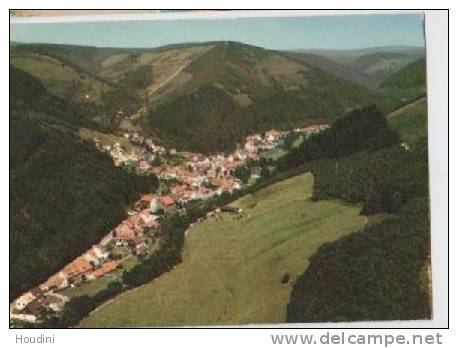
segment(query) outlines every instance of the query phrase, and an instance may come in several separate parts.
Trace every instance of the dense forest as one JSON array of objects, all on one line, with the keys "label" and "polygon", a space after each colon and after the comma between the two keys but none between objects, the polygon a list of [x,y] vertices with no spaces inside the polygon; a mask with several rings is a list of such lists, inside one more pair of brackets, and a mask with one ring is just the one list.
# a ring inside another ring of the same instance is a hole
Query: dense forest
[{"label": "dense forest", "polygon": [[277,165],[278,170],[282,171],[290,169],[311,161],[323,158],[336,158],[352,154],[359,151],[366,150],[372,151],[384,148],[399,141],[397,133],[390,129],[384,115],[374,106],[368,106],[351,112],[334,122],[331,127],[305,141],[297,148],[292,150],[286,155],[278,160]]},{"label": "dense forest", "polygon": [[216,150],[228,151],[234,149],[237,142],[241,141],[245,135],[244,126],[245,121],[242,112],[233,99],[221,90],[210,86],[205,86],[191,94],[180,96],[170,102],[166,102],[159,108],[153,111],[147,121],[146,128],[152,131],[157,130],[168,146],[175,147],[180,150],[191,150],[206,153]]},{"label": "dense forest", "polygon": [[400,141],[374,108],[361,111],[367,114],[367,123],[352,122],[357,116],[353,113],[337,121],[331,128],[302,145],[301,150],[315,148],[314,155],[306,156],[297,151],[289,157],[288,162],[309,166],[315,178],[313,199],[341,199],[350,203],[359,203],[363,205],[361,213],[370,216],[379,213],[391,215],[379,224],[369,224],[367,228],[343,239],[322,246],[310,260],[310,265],[302,276],[298,278],[294,286],[287,312],[287,322],[310,322],[405,319],[421,319],[430,317],[429,293],[427,276],[430,242],[429,219],[427,138],[422,137],[409,146]]},{"label": "dense forest", "polygon": [[151,107],[142,119],[141,126],[149,133],[154,133],[170,147],[207,153],[213,153],[219,151],[232,151],[248,135],[273,129],[288,129],[316,124],[327,124],[338,118],[348,110],[374,103],[383,110],[391,110],[398,102],[393,98],[389,98],[367,89],[275,52],[252,46],[231,42],[219,43],[193,61],[183,71],[193,76],[185,86],[180,86],[180,92],[169,93],[163,101]]},{"label": "dense forest", "polygon": [[429,248],[429,207],[427,199],[414,199],[399,210],[399,218],[376,225],[332,243],[323,245],[310,260],[310,265],[302,276],[297,279],[288,307],[287,322],[326,322],[388,320],[404,320],[425,319],[430,317],[427,271]]},{"label": "dense forest", "polygon": [[[342,101],[321,90],[311,88],[307,90],[289,91],[280,90],[254,102],[246,108],[242,108],[226,93],[218,88],[210,86],[204,86],[191,94],[178,97],[172,101],[166,102],[157,109],[151,111],[145,127],[153,132],[157,131],[166,141],[169,146],[182,150],[187,149],[204,153],[211,153],[215,151],[231,151],[248,135],[273,129],[289,129],[299,126],[304,126],[327,123],[337,118],[346,106]],[[351,94],[350,90],[346,91]]]},{"label": "dense forest", "polygon": [[83,142],[75,136],[73,126],[87,122],[75,106],[69,106],[55,97],[49,96],[39,81],[22,71],[13,69],[9,72],[11,77],[10,158],[10,294],[12,299],[22,292],[37,285],[99,240],[124,218],[126,207],[135,200],[139,193],[152,191],[157,185],[157,179],[153,177],[135,177],[121,169],[114,167],[109,157],[95,149],[92,143]]}]

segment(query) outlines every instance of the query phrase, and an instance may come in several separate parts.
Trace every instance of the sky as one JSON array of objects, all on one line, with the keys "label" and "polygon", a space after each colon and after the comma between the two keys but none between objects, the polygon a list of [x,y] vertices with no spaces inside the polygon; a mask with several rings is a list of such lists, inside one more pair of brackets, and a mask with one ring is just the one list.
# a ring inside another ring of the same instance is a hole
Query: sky
[{"label": "sky", "polygon": [[118,21],[67,23],[44,23],[22,24],[16,23],[10,25],[10,40],[15,42],[34,43],[51,43],[84,45],[102,47],[155,47],[176,43],[214,41],[237,41],[272,49],[285,50],[318,48],[325,49],[351,49],[388,46],[424,46],[423,16],[415,14],[400,14],[396,15],[351,15],[312,17],[244,18],[234,19]]}]

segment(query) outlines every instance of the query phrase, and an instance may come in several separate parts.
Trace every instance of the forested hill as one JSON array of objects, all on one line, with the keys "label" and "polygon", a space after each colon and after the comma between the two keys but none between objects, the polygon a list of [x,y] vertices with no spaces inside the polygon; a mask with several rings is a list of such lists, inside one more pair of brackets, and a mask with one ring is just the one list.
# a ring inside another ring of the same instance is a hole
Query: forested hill
[{"label": "forested hill", "polygon": [[190,78],[180,86],[169,87],[166,98],[150,107],[148,112],[142,120],[143,128],[163,139],[168,145],[183,149],[189,149],[207,153],[219,150],[232,150],[246,135],[274,128],[290,128],[320,123],[330,123],[348,110],[374,103],[386,110],[393,106],[393,100],[379,95],[374,92],[273,51],[233,42],[217,43],[194,60],[182,72]]},{"label": "forested hill", "polygon": [[11,108],[10,121],[10,297],[12,298],[40,283],[67,263],[98,241],[123,219],[127,205],[135,199],[140,192],[148,192],[156,187],[157,183],[154,177],[145,178],[133,177],[121,169],[114,167],[110,158],[95,149],[92,143],[81,142],[74,134],[73,125],[87,124],[82,112],[74,105],[69,105],[56,97],[49,95],[41,82],[30,75],[18,69],[10,69],[10,104]]},{"label": "forested hill", "polygon": [[395,74],[386,79],[382,84],[382,87],[394,87],[402,89],[418,87],[426,87],[426,58],[421,58],[406,66],[401,69]]},{"label": "forested hill", "polygon": [[[363,206],[361,213],[367,216],[368,223],[365,228],[354,234],[320,247],[310,259],[310,264],[295,283],[287,310],[287,322],[309,322],[428,319],[431,314],[430,278],[428,278],[430,243],[428,179],[427,123],[425,105],[417,110],[410,108],[388,123],[380,112],[373,108],[355,111],[338,120],[327,130],[307,141],[280,161],[279,168],[287,169],[301,165],[308,166],[314,176],[314,200],[338,199]],[[401,117],[408,117],[404,122]]]},{"label": "forested hill", "polygon": [[324,67],[316,67],[289,57],[283,53],[240,43],[224,41],[167,46],[153,49],[126,49],[83,47],[63,45],[15,45],[11,50],[11,61],[13,66],[26,71],[41,81],[50,94],[80,105],[86,117],[96,124],[114,132],[132,129],[141,130],[146,136],[153,136],[156,142],[183,150],[194,150],[206,153],[231,150],[248,134],[275,128],[290,128],[331,122],[349,110],[375,103],[384,111],[392,110],[400,102],[394,97],[387,97],[338,76]]}]

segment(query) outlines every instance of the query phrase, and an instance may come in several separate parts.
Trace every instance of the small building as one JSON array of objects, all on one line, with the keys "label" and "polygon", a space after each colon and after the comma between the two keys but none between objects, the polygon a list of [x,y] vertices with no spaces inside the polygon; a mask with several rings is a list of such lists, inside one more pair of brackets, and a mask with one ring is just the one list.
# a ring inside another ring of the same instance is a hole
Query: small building
[{"label": "small building", "polygon": [[67,275],[67,274],[62,271],[61,271],[48,278],[48,279],[45,283],[40,286],[41,291],[45,291],[64,288],[68,286]]},{"label": "small building", "polygon": [[170,207],[174,205],[174,201],[172,197],[168,196],[164,196],[163,198],[162,196],[162,204],[166,207]]},{"label": "small building", "polygon": [[98,278],[103,276],[107,274],[112,272],[117,269],[118,263],[117,261],[111,260],[113,261],[108,261],[104,263],[101,267],[89,273],[89,276],[94,278]]},{"label": "small building", "polygon": [[93,265],[83,257],[81,256],[80,256],[71,263],[64,268],[63,271],[67,276],[67,280],[69,280],[74,283],[79,281],[84,274],[89,271],[93,269]]},{"label": "small building", "polygon": [[146,194],[141,197],[139,201],[136,205],[137,209],[141,210],[146,209],[150,209],[153,213],[158,211],[160,209],[160,205],[158,200],[156,196],[153,194]]},{"label": "small building", "polygon": [[28,306],[24,309],[23,314],[31,315],[32,316],[39,317],[42,312],[43,312],[44,308],[43,303],[37,299],[35,299],[27,305]]},{"label": "small building", "polygon": [[65,303],[69,301],[69,298],[60,294],[54,293],[52,293],[48,295],[44,298],[43,305],[49,308],[55,312],[59,312],[63,310]]},{"label": "small building", "polygon": [[30,303],[36,299],[36,296],[32,294],[32,292],[28,291],[30,292],[25,293],[15,300],[14,306],[16,310],[21,311],[25,309]]},{"label": "small building", "polygon": [[121,245],[127,245],[133,240],[135,236],[134,232],[125,225],[123,225],[123,227],[119,229],[114,232],[114,237],[116,244]]}]

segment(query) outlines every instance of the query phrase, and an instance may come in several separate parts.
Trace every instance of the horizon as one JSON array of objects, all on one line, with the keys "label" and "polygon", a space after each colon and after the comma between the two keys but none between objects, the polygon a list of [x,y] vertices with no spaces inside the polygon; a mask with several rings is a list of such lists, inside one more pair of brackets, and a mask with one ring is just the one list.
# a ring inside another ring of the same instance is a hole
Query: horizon
[{"label": "horizon", "polygon": [[327,49],[347,50],[396,46],[425,48],[423,18],[422,14],[379,14],[377,15],[341,15],[310,17],[262,17],[219,19],[199,19],[128,21],[98,22],[38,23],[10,23],[10,42],[25,44],[62,44],[103,48],[124,48],[151,49],[169,45],[199,43],[215,41],[233,41],[261,47],[272,50]]},{"label": "horizon", "polygon": [[288,49],[272,49],[261,46],[246,43],[241,41],[223,40],[220,41],[202,41],[184,42],[180,42],[162,45],[161,46],[141,47],[100,46],[73,44],[58,43],[36,42],[32,42],[10,41],[10,44],[23,45],[46,45],[82,47],[87,47],[101,49],[110,49],[133,50],[150,50],[168,47],[169,46],[204,45],[213,43],[215,44],[227,42],[231,42],[260,48],[268,50],[279,51],[298,51],[302,50],[307,51],[317,51],[321,50],[326,51],[350,51],[378,49],[395,48],[422,49],[426,46],[402,45],[371,46],[345,49],[323,48],[318,47],[302,48],[300,47]]}]

